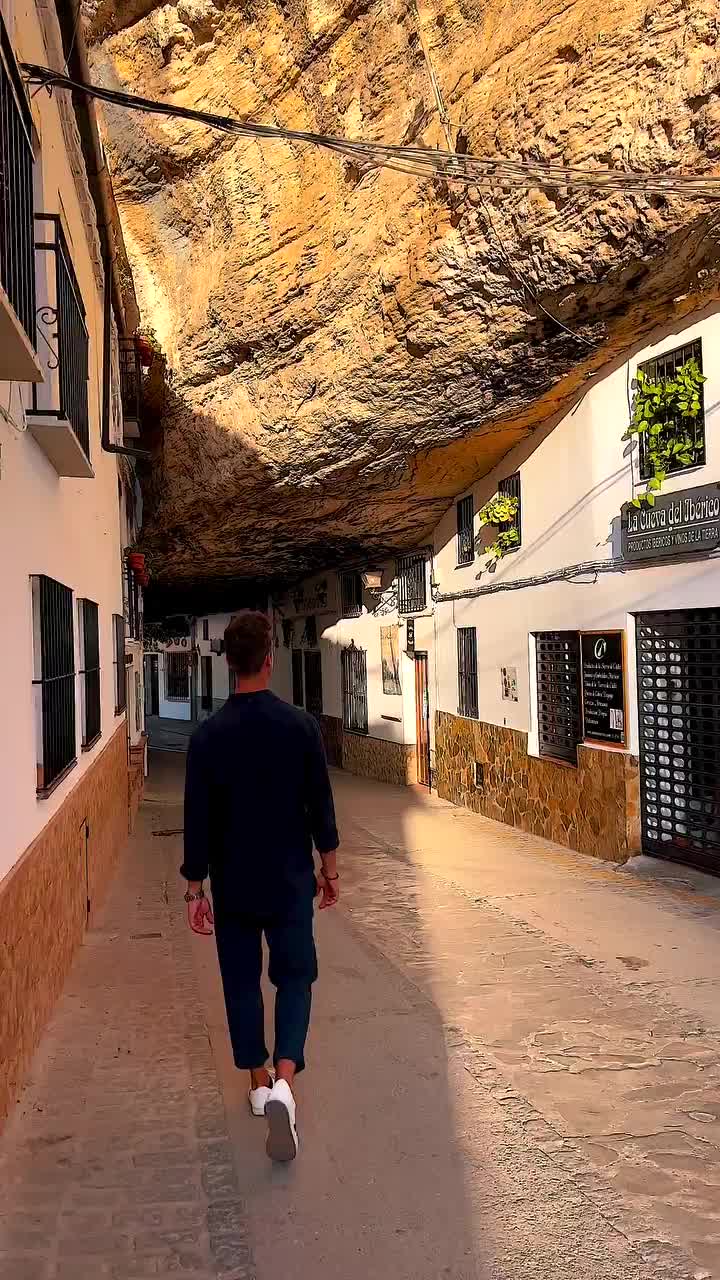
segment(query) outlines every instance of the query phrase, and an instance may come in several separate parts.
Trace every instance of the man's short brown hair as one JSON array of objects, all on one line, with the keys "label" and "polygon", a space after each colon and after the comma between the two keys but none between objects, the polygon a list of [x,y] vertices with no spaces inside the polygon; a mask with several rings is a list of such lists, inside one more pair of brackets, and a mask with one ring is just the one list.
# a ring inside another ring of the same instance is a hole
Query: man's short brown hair
[{"label": "man's short brown hair", "polygon": [[267,615],[261,612],[247,610],[239,613],[231,620],[224,633],[225,649],[229,666],[239,676],[250,676],[258,674],[272,650],[272,625]]}]

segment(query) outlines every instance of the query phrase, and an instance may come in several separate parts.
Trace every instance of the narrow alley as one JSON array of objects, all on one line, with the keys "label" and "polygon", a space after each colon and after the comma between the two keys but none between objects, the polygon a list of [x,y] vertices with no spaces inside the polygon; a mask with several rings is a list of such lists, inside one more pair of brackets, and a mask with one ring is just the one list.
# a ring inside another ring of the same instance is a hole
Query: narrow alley
[{"label": "narrow alley", "polygon": [[138,1280],[181,1274],[190,1280],[287,1278],[511,1280],[528,1277],[598,1280],[688,1280],[720,1274],[720,1016],[720,900],[711,882],[693,872],[658,866],[651,877],[595,861],[477,816],[420,792],[334,773],[342,837],[343,896],[340,908],[317,920],[321,970],[306,1074],[299,1086],[301,1154],[293,1167],[271,1166],[264,1153],[264,1124],[248,1115],[244,1078],[231,1067],[213,944],[186,929],[180,881],[182,754],[156,753],[137,829],[98,923],[87,935],[0,1146],[4,1194],[0,1215],[0,1280]]}]

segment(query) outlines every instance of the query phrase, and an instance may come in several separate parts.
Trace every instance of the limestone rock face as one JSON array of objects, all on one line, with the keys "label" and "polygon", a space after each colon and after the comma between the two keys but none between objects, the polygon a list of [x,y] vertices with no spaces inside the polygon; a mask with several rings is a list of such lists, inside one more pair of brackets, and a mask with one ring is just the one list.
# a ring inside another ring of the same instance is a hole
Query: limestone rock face
[{"label": "limestone rock face", "polygon": [[[455,493],[492,466],[539,421],[568,406],[590,375],[648,334],[717,296],[718,237],[711,203],[639,195],[466,189],[378,169],[367,172],[312,146],[237,139],[191,123],[112,110],[105,110],[109,158],[144,320],[155,328],[173,370],[172,388],[147,494],[145,545],[161,582],[293,574],[365,551],[377,554],[421,542]],[[454,140],[470,152],[522,159],[695,174],[717,171],[720,155],[720,76],[717,0],[417,0],[306,0],[89,0],[86,9],[93,76],[102,83],[176,104],[336,135],[445,146],[425,51],[444,95]],[[523,288],[520,275],[569,330],[549,319]]]}]

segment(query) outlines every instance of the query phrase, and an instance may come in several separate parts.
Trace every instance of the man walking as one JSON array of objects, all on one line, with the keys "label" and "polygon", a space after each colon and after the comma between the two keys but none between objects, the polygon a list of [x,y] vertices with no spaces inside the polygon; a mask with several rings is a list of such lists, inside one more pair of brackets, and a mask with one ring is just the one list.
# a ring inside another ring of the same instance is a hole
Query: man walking
[{"label": "man walking", "polygon": [[[249,1104],[254,1115],[268,1117],[267,1152],[272,1160],[289,1161],[297,1155],[296,1106],[292,1088],[295,1075],[304,1068],[304,1047],[310,1019],[312,985],[318,974],[313,932],[313,902],[319,887],[321,909],[335,905],[339,898],[336,852],[339,843],[326,760],[319,729],[313,717],[281,700],[268,690],[273,661],[271,623],[264,613],[246,611],[237,615],[225,631],[225,649],[234,691],[221,710],[200,726],[191,739],[187,760],[185,800],[185,855],[181,873],[189,883],[186,897],[190,927],[202,935],[215,933],[235,1066],[250,1071]],[[261,985],[263,932],[269,948],[269,978],[276,988],[274,1074],[268,1070]],[[214,917],[202,886],[209,873],[212,886]],[[320,854],[321,868],[316,880],[312,843]]]}]

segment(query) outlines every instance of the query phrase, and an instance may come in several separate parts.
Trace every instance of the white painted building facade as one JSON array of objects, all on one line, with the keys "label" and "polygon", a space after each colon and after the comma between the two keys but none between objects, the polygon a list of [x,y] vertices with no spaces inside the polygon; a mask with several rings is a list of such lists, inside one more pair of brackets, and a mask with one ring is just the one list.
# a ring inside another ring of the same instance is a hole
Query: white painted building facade
[{"label": "white painted building facade", "polygon": [[[66,56],[54,7],[27,0],[0,3],[0,77],[3,100],[3,143],[12,152],[2,156],[6,244],[0,276],[0,530],[3,619],[0,646],[0,692],[5,730],[0,737],[0,798],[3,814],[0,872],[0,950],[9,960],[0,1012],[0,1119],[21,1076],[89,916],[99,901],[129,826],[131,798],[125,658],[124,552],[138,525],[130,528],[124,504],[125,487],[136,485],[132,460],[104,446],[122,444],[117,327],[126,323],[116,278],[113,302],[103,268],[101,218],[84,162],[79,127],[100,147],[90,116],[76,116],[66,94],[27,93],[17,64],[63,65]],[[103,401],[104,360],[112,360],[113,407]],[[141,741],[142,724],[134,721],[134,742]],[[80,37],[71,56],[79,57]]]},{"label": "white painted building facade", "polygon": [[[720,521],[691,517],[692,532],[650,531],[638,559],[621,542],[621,509],[643,490],[638,446],[624,441],[638,367],[663,370],[697,355],[704,371],[702,438],[696,464],[669,476],[647,522],[668,520],[668,497],[692,489],[712,496],[720,478],[720,314],[711,308],[657,334],[622,363],[602,371],[568,413],[540,428],[452,506],[435,531],[427,558],[432,588],[414,618],[414,653],[428,653],[430,728],[434,781],[443,796],[584,851],[620,861],[642,848],[720,870],[720,820],[716,821],[715,778],[720,766],[720,747],[711,728],[720,711],[711,689],[720,685],[720,564],[713,554]],[[322,708],[342,746],[335,763],[401,782],[402,767],[388,768],[386,742],[405,748],[410,779],[419,718],[415,688],[416,662],[407,652],[407,616],[393,597],[394,566],[385,566],[384,586],[391,589],[383,604],[364,593],[360,617],[347,617],[340,596],[341,575],[328,571],[277,602],[276,689],[291,701],[301,698],[299,650],[313,649],[303,637],[318,581],[325,583],[327,600],[313,607],[322,673]],[[507,487],[520,495],[519,547],[489,571],[477,514],[488,500]],[[367,727],[352,729],[343,688],[343,653],[352,643],[365,654]],[[381,627],[400,623],[401,696],[384,694],[380,657]],[[458,530],[472,510],[471,554]],[[643,707],[638,704],[637,646],[643,657]],[[591,633],[597,633],[603,659],[593,659]],[[556,712],[568,700],[566,723]]]}]

